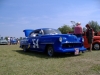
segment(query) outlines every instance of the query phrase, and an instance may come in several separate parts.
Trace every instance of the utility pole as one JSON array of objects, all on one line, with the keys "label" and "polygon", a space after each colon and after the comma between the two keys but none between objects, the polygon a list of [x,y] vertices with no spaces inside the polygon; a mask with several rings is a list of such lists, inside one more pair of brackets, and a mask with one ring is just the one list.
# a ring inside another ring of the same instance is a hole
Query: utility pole
[{"label": "utility pole", "polygon": [[74,31],[74,28],[76,24],[76,22],[75,21],[71,21],[72,25],[73,24],[72,28]]},{"label": "utility pole", "polygon": [[76,22],[75,21],[71,21],[71,22],[73,25],[74,28],[76,24]]}]

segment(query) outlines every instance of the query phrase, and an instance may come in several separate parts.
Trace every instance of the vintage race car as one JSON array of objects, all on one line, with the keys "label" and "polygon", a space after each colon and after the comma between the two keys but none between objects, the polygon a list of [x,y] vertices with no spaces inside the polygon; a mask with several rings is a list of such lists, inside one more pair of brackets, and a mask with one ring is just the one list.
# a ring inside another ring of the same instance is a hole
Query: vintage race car
[{"label": "vintage race car", "polygon": [[32,51],[45,52],[50,56],[54,56],[56,52],[57,53],[71,53],[80,54],[78,53],[83,52],[87,49],[83,46],[84,39],[82,37],[78,38],[74,35],[66,34],[61,34],[61,32],[59,30],[50,28],[40,28],[42,29],[30,30],[32,31],[28,30],[24,30],[25,34],[27,38],[26,38],[21,41],[20,42],[20,48],[22,48],[25,52],[30,50]]}]

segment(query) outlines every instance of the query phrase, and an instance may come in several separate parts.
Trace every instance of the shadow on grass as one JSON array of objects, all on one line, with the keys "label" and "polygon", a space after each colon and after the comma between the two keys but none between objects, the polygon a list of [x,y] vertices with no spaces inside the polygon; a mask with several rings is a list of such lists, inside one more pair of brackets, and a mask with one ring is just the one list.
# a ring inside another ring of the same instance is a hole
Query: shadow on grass
[{"label": "shadow on grass", "polygon": [[91,50],[94,51],[100,51],[100,50]]},{"label": "shadow on grass", "polygon": [[25,52],[22,50],[12,50],[21,54],[32,56],[35,56],[41,58],[47,58],[45,59],[52,58],[60,58],[73,57],[80,56],[82,54],[76,55],[75,55],[68,53],[64,54],[58,53],[54,55],[56,56],[51,57],[49,56],[45,53],[41,52],[37,52],[33,51]]}]

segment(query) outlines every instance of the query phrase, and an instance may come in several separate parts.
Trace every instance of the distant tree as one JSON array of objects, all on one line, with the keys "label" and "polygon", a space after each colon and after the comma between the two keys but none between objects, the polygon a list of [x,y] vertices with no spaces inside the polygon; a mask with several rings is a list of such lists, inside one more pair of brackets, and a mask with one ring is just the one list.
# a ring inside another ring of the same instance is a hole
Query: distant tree
[{"label": "distant tree", "polygon": [[18,37],[17,40],[20,40]]},{"label": "distant tree", "polygon": [[24,39],[22,38],[24,37],[20,37],[20,40]]},{"label": "distant tree", "polygon": [[83,31],[86,31],[86,29],[87,28],[83,27]]},{"label": "distant tree", "polygon": [[94,32],[95,32],[98,31],[96,32],[100,31],[100,27],[98,23],[96,22],[98,21],[89,21],[90,26],[93,28]]},{"label": "distant tree", "polygon": [[61,32],[63,34],[65,34],[72,31],[72,27],[71,27],[67,25],[64,25],[58,28]]},{"label": "distant tree", "polygon": [[3,39],[3,37],[0,38]]},{"label": "distant tree", "polygon": [[8,37],[3,38],[7,40],[8,40]]},{"label": "distant tree", "polygon": [[73,24],[72,29],[74,32],[75,25],[74,26]]},{"label": "distant tree", "polygon": [[74,27],[76,26],[76,22],[75,21],[71,21],[72,25],[72,29],[74,32]]}]

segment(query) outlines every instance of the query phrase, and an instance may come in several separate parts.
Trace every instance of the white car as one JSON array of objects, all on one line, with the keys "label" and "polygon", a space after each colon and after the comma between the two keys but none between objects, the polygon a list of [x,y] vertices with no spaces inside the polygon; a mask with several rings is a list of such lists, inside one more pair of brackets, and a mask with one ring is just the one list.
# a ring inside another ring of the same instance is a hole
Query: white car
[{"label": "white car", "polygon": [[0,39],[0,45],[7,45],[8,43],[8,41],[4,39]]}]

